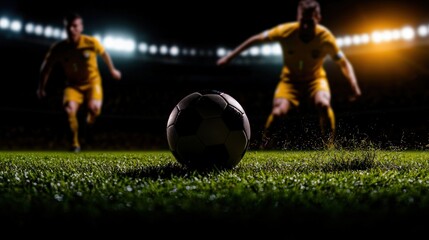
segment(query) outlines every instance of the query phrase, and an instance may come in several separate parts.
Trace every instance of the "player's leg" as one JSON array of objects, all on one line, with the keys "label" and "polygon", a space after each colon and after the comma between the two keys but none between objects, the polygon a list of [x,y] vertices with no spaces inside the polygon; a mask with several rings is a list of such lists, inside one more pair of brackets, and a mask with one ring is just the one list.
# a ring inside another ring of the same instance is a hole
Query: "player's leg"
[{"label": "player's leg", "polygon": [[88,125],[92,125],[94,124],[96,119],[101,113],[102,104],[102,100],[101,100],[92,99],[88,101],[88,113],[86,121]]},{"label": "player's leg", "polygon": [[331,95],[329,87],[326,79],[319,79],[317,83],[315,84],[314,88],[313,101],[316,108],[318,110],[319,116],[320,125],[324,142],[328,148],[334,148],[335,132],[336,124],[335,119],[335,115],[331,105]]},{"label": "player's leg", "polygon": [[88,89],[86,97],[87,97],[87,107],[88,111],[86,119],[85,137],[86,143],[91,143],[93,142],[94,132],[94,124],[98,116],[101,114],[103,93],[102,91],[101,84],[96,83],[98,84],[94,84]]},{"label": "player's leg", "polygon": [[94,84],[89,88],[87,93],[88,103],[87,108],[88,106],[88,112],[86,122],[89,126],[94,124],[96,119],[101,113],[103,96],[103,92],[102,90],[101,83],[96,83],[98,84]]},{"label": "player's leg", "polygon": [[278,128],[279,122],[281,122],[290,110],[292,106],[292,104],[297,105],[300,103],[297,100],[296,94],[296,90],[294,89],[293,85],[284,81],[280,81],[277,87],[274,95],[273,104],[272,110],[266,121],[262,135],[262,141],[260,147],[262,149],[266,149],[269,145],[275,131],[279,130]]},{"label": "player's leg", "polygon": [[64,90],[64,97],[63,99],[64,109],[67,115],[68,122],[70,131],[71,131],[71,150],[76,152],[80,151],[79,135],[78,134],[79,130],[77,114],[79,107],[83,100],[83,96],[81,92],[74,88],[68,87]]},{"label": "player's leg", "polygon": [[268,148],[275,132],[279,130],[279,124],[284,118],[289,111],[291,107],[291,104],[289,100],[285,98],[275,98],[273,101],[273,107],[271,112],[267,119],[265,124],[264,129],[262,136],[262,143],[260,147],[261,149],[265,149]]}]

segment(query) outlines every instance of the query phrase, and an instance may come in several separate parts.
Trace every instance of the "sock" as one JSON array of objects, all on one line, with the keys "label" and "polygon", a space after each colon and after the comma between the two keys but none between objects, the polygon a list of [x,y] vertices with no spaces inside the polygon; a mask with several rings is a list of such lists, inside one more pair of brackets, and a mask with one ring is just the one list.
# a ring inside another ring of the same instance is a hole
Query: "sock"
[{"label": "sock", "polygon": [[336,126],[335,119],[335,115],[333,110],[332,107],[328,107],[330,108],[327,108],[326,113],[322,114],[320,118],[320,124],[322,133],[322,137],[323,135],[325,141],[330,144],[333,144],[335,136],[335,130]]},{"label": "sock", "polygon": [[76,113],[70,113],[69,115],[68,113],[68,118],[69,126],[71,131],[72,137],[72,146],[77,147],[79,147],[80,146],[78,136],[78,121]]}]

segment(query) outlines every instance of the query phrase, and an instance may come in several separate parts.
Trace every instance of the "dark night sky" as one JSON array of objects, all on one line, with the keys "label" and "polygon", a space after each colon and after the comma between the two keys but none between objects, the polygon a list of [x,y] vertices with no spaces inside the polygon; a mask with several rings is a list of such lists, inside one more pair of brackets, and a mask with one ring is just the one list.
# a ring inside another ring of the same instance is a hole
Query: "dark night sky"
[{"label": "dark night sky", "polygon": [[[5,0],[0,3],[0,15],[10,15],[29,20],[38,20],[43,23],[61,24],[61,19],[65,12],[72,10],[79,12],[84,17],[86,30],[110,31],[122,33],[130,33],[141,39],[175,42],[186,44],[192,44],[211,45],[215,44],[236,45],[249,36],[282,22],[295,20],[297,1],[285,1],[280,5],[271,0],[253,4],[228,1],[200,1],[197,5],[184,1],[175,1],[170,3],[165,1],[142,2],[125,0],[112,2],[104,1],[59,1],[47,3],[49,1],[15,1]],[[336,34],[340,34],[369,31],[375,27],[400,27],[404,24],[417,24],[429,22],[428,1],[418,0],[401,1],[397,0],[355,0],[336,3],[326,0],[320,0],[323,18],[322,23],[329,28]]]}]

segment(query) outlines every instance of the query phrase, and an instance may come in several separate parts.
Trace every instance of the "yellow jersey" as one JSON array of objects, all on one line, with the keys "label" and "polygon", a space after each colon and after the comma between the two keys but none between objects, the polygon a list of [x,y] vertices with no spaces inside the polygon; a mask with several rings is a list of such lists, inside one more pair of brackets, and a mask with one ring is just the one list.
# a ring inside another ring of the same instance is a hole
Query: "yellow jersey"
[{"label": "yellow jersey", "polygon": [[304,80],[309,79],[322,78],[326,77],[326,73],[323,68],[323,64],[326,56],[329,55],[335,60],[340,60],[344,56],[336,42],[334,35],[325,27],[321,25],[316,25],[316,33],[314,39],[307,43],[302,41],[299,36],[299,22],[292,22],[288,23],[284,23],[263,32],[265,38],[272,41],[277,41],[281,46],[283,57],[283,61],[282,78],[287,78],[293,81],[298,78]]},{"label": "yellow jersey", "polygon": [[67,39],[58,42],[52,45],[45,57],[46,64],[51,67],[58,62],[63,68],[68,86],[77,86],[92,83],[97,83],[101,82],[101,78],[97,62],[97,55],[104,53],[105,49],[97,39],[93,37],[82,34],[77,45],[72,43]]}]

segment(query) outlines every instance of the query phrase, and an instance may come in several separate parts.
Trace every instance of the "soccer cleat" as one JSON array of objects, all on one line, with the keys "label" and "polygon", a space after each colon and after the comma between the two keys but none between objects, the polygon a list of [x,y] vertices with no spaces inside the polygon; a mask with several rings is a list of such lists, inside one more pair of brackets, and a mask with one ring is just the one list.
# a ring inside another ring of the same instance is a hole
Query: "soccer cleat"
[{"label": "soccer cleat", "polygon": [[71,152],[78,153],[81,151],[81,147],[79,146],[72,146],[70,149]]},{"label": "soccer cleat", "polygon": [[334,150],[336,148],[334,139],[332,136],[327,139],[329,140],[323,141],[325,148],[325,149],[330,150]]},{"label": "soccer cleat", "polygon": [[259,150],[269,150],[273,148],[273,143],[272,138],[268,137],[265,133],[262,138],[259,146]]},{"label": "soccer cleat", "polygon": [[332,142],[328,142],[326,145],[326,149],[329,150],[334,150],[336,148],[334,143]]}]

